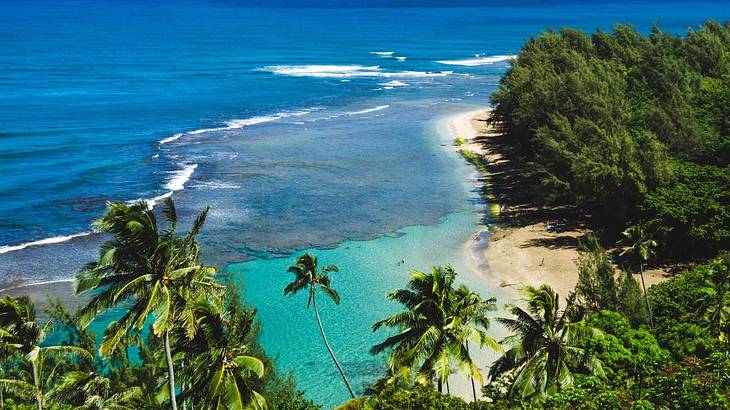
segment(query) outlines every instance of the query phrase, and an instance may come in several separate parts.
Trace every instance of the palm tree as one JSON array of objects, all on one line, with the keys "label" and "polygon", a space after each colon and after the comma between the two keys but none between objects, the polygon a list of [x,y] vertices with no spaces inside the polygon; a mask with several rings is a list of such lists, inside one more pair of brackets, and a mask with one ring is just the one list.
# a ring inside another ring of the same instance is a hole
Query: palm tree
[{"label": "palm tree", "polygon": [[515,333],[503,341],[513,345],[506,353],[494,362],[490,371],[492,381],[504,373],[514,372],[514,380],[509,391],[510,398],[530,398],[534,396],[545,396],[573,383],[573,372],[577,370],[576,364],[591,374],[604,377],[601,361],[579,346],[587,337],[598,336],[602,333],[597,329],[585,326],[581,323],[571,323],[565,313],[571,306],[562,311],[559,307],[559,296],[549,285],[542,285],[538,288],[530,286],[523,289],[527,310],[515,305],[509,309],[514,318],[498,318],[497,320]]},{"label": "palm tree", "polygon": [[285,287],[284,294],[290,296],[308,288],[309,292],[307,307],[313,305],[317,321],[325,346],[342,378],[352,398],[355,398],[353,390],[328,341],[323,327],[318,308],[316,295],[319,288],[333,300],[335,304],[339,304],[340,298],[337,292],[332,288],[328,273],[335,272],[340,272],[336,265],[328,265],[318,269],[317,257],[308,252],[296,258],[296,263],[288,268],[288,272],[295,273],[295,279]]},{"label": "palm tree", "polygon": [[371,354],[377,354],[387,349],[391,349],[388,361],[391,372],[402,367],[416,368],[416,380],[422,382],[436,379],[438,391],[442,393],[444,382],[448,386],[448,379],[453,362],[465,373],[481,382],[482,376],[469,354],[468,345],[469,340],[481,347],[487,345],[499,351],[499,345],[484,332],[490,325],[485,313],[494,309],[494,299],[483,300],[476,294],[464,287],[454,290],[453,285],[457,274],[450,265],[439,267],[433,267],[430,274],[411,270],[411,278],[406,289],[399,289],[389,293],[386,298],[403,304],[407,309],[373,324],[373,332],[383,327],[399,329],[399,333],[388,338],[371,349]]},{"label": "palm tree", "polygon": [[135,386],[114,393],[110,379],[95,372],[71,371],[63,375],[61,379],[46,395],[46,399],[52,402],[73,405],[75,409],[82,410],[132,410],[137,409],[137,401],[143,396],[141,387]]},{"label": "palm tree", "polygon": [[98,230],[112,235],[113,239],[101,246],[99,260],[88,264],[76,275],[76,293],[80,294],[91,290],[95,291],[89,302],[80,312],[79,318],[82,326],[86,327],[98,313],[123,303],[127,310],[119,320],[109,325],[99,351],[107,357],[113,354],[122,339],[131,331],[140,332],[151,314],[155,319],[152,327],[155,335],[163,339],[168,378],[169,396],[173,410],[177,410],[174,368],[169,337],[170,331],[176,326],[182,326],[186,331],[187,337],[192,337],[195,331],[195,318],[190,302],[202,294],[219,293],[223,287],[215,281],[215,269],[203,266],[199,260],[200,250],[196,237],[203,225],[207,214],[207,209],[197,215],[188,234],[180,236],[176,235],[177,215],[173,201],[167,197],[162,208],[162,214],[169,226],[164,231],[159,227],[155,215],[146,202],[141,201],[131,205],[120,203],[109,203],[106,215],[95,223]]},{"label": "palm tree", "polygon": [[0,300],[0,352],[5,356],[17,353],[23,355],[24,359],[30,364],[32,384],[24,380],[10,379],[0,379],[0,388],[11,391],[22,396],[34,397],[38,410],[42,410],[44,405],[44,387],[48,386],[55,377],[58,366],[54,366],[46,376],[44,366],[48,357],[63,355],[75,357],[81,357],[91,360],[92,356],[88,351],[76,346],[43,346],[51,321],[42,325],[37,322],[35,308],[33,302],[27,297],[14,298],[7,296]]},{"label": "palm tree", "polygon": [[265,398],[255,390],[264,374],[264,365],[261,360],[250,355],[245,340],[251,331],[254,317],[228,317],[228,312],[222,309],[219,304],[204,300],[200,300],[195,303],[194,310],[199,330],[191,341],[184,341],[177,348],[189,364],[189,382],[182,396],[211,409],[247,409],[258,410],[267,408]]},{"label": "palm tree", "polygon": [[473,362],[469,353],[469,341],[477,343],[480,347],[486,345],[496,351],[501,352],[501,346],[492,338],[486,335],[485,331],[489,328],[490,324],[488,313],[497,310],[496,298],[483,299],[478,293],[470,291],[466,286],[462,285],[455,292],[456,301],[453,314],[452,324],[446,325],[456,332],[457,338],[464,346],[462,353],[462,362],[468,366],[474,401],[477,401],[476,389],[474,381],[475,377],[483,386],[483,377]]},{"label": "palm tree", "polygon": [[648,261],[653,254],[656,247],[657,243],[642,225],[633,225],[623,232],[624,240],[629,242],[630,246],[619,254],[622,256],[629,253],[636,255],[639,263],[641,282],[646,306],[649,316],[650,325],[653,327],[653,317],[647,293],[643,271],[643,264]]}]

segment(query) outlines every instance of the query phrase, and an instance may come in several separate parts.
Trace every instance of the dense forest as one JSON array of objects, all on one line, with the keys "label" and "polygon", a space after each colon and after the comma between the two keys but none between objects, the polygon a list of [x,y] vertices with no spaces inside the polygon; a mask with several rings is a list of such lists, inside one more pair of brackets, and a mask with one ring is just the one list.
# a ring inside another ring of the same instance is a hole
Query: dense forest
[{"label": "dense forest", "polygon": [[[730,407],[730,203],[730,25],[710,22],[680,38],[654,28],[648,37],[625,25],[588,35],[576,30],[547,31],[527,42],[494,93],[494,122],[502,129],[525,163],[535,200],[544,205],[574,203],[614,234],[625,231],[619,255],[610,254],[594,235],[581,239],[578,284],[569,295],[559,295],[548,285],[521,288],[522,298],[498,313],[504,303],[459,285],[458,274],[447,264],[425,272],[411,271],[408,283],[384,296],[402,309],[372,325],[385,338],[376,346],[362,346],[382,360],[383,374],[368,386],[351,386],[319,315],[318,298],[344,299],[337,291],[338,266],[321,264],[313,254],[301,254],[285,274],[293,278],[281,295],[308,294],[306,306],[316,317],[323,345],[342,379],[334,381],[353,398],[340,409],[724,409]],[[186,232],[179,232],[175,204],[168,198],[158,213],[144,204],[111,203],[95,227],[109,236],[96,259],[78,272],[74,289],[87,303],[72,313],[58,301],[47,302],[42,321],[29,297],[0,298],[0,409],[247,409],[316,410],[322,407],[304,398],[291,374],[279,372],[258,341],[260,327],[254,307],[248,306],[226,276],[200,261],[201,247],[196,238],[205,223],[207,209],[199,214]],[[692,266],[644,292],[632,273],[656,262],[656,257],[693,262]],[[471,381],[471,401],[451,396],[449,379],[458,372]],[[486,368],[473,360],[470,349],[493,349],[500,357]],[[89,324],[113,316],[98,345]],[[494,340],[488,332],[495,321],[512,333],[505,340]]]},{"label": "dense forest", "polygon": [[534,196],[543,203],[575,203],[608,226],[621,231],[624,224],[640,225],[658,236],[661,255],[681,259],[692,255],[709,256],[721,249],[727,249],[730,241],[730,76],[730,25],[710,21],[683,37],[671,35],[654,27],[650,35],[644,36],[630,26],[616,26],[611,33],[598,31],[591,35],[572,29],[546,32],[526,43],[493,96],[495,108],[493,121],[506,132],[529,166]]}]

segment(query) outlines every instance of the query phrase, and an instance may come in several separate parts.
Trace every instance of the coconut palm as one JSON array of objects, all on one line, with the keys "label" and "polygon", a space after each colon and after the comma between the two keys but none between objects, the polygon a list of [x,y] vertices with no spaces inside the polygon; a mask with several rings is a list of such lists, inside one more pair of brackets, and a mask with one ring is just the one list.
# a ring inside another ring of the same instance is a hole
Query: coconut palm
[{"label": "coconut palm", "polygon": [[204,408],[217,409],[247,409],[258,410],[267,408],[265,398],[255,390],[264,374],[264,365],[261,360],[251,355],[245,341],[251,331],[253,323],[253,315],[246,317],[229,317],[229,312],[221,308],[220,304],[204,300],[200,300],[195,303],[194,311],[199,329],[191,341],[184,340],[175,350],[185,357],[188,367],[187,387],[181,396],[192,403],[200,403]]},{"label": "coconut palm", "polygon": [[463,345],[461,364],[466,365],[471,383],[474,401],[477,402],[476,388],[474,382],[475,378],[482,386],[483,377],[474,363],[469,353],[469,341],[481,347],[488,346],[495,351],[502,352],[501,346],[484,332],[490,327],[489,312],[497,310],[495,297],[484,299],[477,293],[471,291],[463,285],[455,290],[456,302],[454,306],[452,323],[448,325],[456,335],[456,339]]},{"label": "coconut palm", "polygon": [[284,288],[284,295],[291,296],[305,289],[309,290],[307,309],[311,304],[314,309],[317,321],[323,341],[352,398],[356,397],[355,396],[351,386],[328,341],[323,327],[318,308],[316,295],[318,290],[321,290],[332,299],[335,304],[339,304],[340,298],[337,292],[331,287],[331,283],[328,274],[332,272],[340,272],[336,265],[328,265],[319,269],[317,258],[310,253],[306,253],[296,258],[296,263],[288,268],[288,272],[295,274],[295,279]]},{"label": "coconut palm", "polygon": [[498,318],[497,320],[516,334],[503,340],[513,346],[494,362],[489,373],[492,380],[508,372],[513,372],[514,380],[509,390],[509,395],[514,398],[528,398],[548,395],[573,383],[573,371],[584,370],[591,374],[604,377],[601,361],[579,346],[588,337],[600,336],[600,331],[580,323],[571,323],[565,313],[569,306],[564,310],[559,309],[559,295],[549,285],[542,285],[538,288],[530,286],[522,289],[527,310],[515,305],[509,309],[514,318]]},{"label": "coconut palm", "polygon": [[657,243],[642,225],[634,225],[629,227],[626,231],[622,232],[625,242],[629,243],[629,247],[620,253],[621,256],[628,254],[633,254],[637,257],[639,265],[641,281],[646,306],[649,316],[650,325],[653,327],[653,316],[645,284],[643,268],[643,264],[647,262],[654,253]]},{"label": "coconut palm", "polygon": [[64,374],[59,381],[46,395],[46,399],[51,402],[69,404],[80,410],[133,410],[138,408],[136,403],[142,396],[142,390],[137,386],[126,388],[122,391],[114,392],[110,379],[95,372],[71,371]]},{"label": "coconut palm", "polygon": [[21,354],[31,367],[30,382],[24,380],[4,378],[0,380],[0,388],[25,397],[33,397],[36,402],[37,409],[42,410],[44,405],[44,388],[50,385],[55,377],[58,366],[53,366],[48,372],[45,365],[50,356],[63,356],[80,357],[91,360],[92,355],[84,349],[74,346],[47,346],[43,345],[51,323],[39,324],[36,319],[36,312],[33,302],[27,297],[14,298],[6,296],[0,300],[0,353],[6,357],[13,354]]},{"label": "coconut palm", "polygon": [[494,299],[483,300],[477,294],[470,292],[465,286],[455,290],[453,286],[457,274],[449,265],[440,267],[433,267],[430,274],[411,270],[411,278],[406,289],[399,289],[389,293],[387,298],[402,304],[406,309],[374,324],[373,331],[385,327],[398,329],[399,332],[371,349],[372,355],[390,349],[388,364],[391,370],[404,367],[416,369],[416,380],[420,382],[436,380],[438,390],[442,393],[444,382],[447,386],[453,363],[471,377],[482,382],[482,376],[469,353],[468,345],[470,341],[481,347],[486,345],[499,350],[498,344],[484,333],[490,324],[485,314],[494,308]]},{"label": "coconut palm", "polygon": [[97,230],[113,235],[112,239],[101,246],[99,260],[86,265],[76,276],[76,294],[94,291],[88,304],[81,309],[79,317],[82,326],[87,326],[97,314],[111,307],[124,304],[126,311],[119,320],[109,325],[99,351],[108,358],[118,348],[121,340],[130,332],[140,332],[151,315],[155,318],[152,327],[154,334],[163,338],[170,400],[173,410],[177,410],[174,367],[171,354],[169,335],[174,326],[183,326],[188,337],[192,337],[195,331],[195,319],[190,302],[203,294],[219,293],[223,287],[215,281],[215,269],[203,266],[199,260],[200,250],[196,237],[203,225],[207,214],[207,209],[196,216],[189,233],[180,236],[176,235],[177,215],[173,201],[167,197],[162,208],[162,214],[168,225],[164,230],[158,226],[156,217],[147,203],[140,201],[132,205],[121,203],[109,203],[106,215],[96,222]]}]

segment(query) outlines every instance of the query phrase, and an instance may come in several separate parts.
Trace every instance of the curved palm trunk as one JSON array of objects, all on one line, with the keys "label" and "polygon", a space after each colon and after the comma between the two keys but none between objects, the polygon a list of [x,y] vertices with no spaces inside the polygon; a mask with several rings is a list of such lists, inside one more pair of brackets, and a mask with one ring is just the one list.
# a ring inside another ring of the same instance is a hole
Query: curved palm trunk
[{"label": "curved palm trunk", "polygon": [[165,354],[168,370],[168,382],[170,393],[171,407],[173,410],[177,410],[176,395],[175,387],[174,370],[169,339],[169,331],[164,331],[164,346]]},{"label": "curved palm trunk", "polygon": [[[477,397],[476,392],[474,379],[472,375],[470,373],[470,379],[473,395],[474,401],[476,404],[477,400]],[[466,349],[468,355],[469,353],[469,344],[470,343],[466,342]]]},{"label": "curved palm trunk", "polygon": [[441,378],[438,378],[437,383],[437,389],[439,393],[442,393],[443,391],[443,384]]},{"label": "curved palm trunk", "polygon": [[331,357],[348,389],[351,398],[356,398],[350,384],[344,372],[336,358],[329,344],[325,334],[317,306],[316,297],[313,297],[312,300],[317,320],[322,337],[325,345]]},{"label": "curved palm trunk", "polygon": [[41,393],[39,377],[37,365],[35,361],[32,361],[31,364],[32,365],[33,379],[36,392],[35,393],[37,406],[37,410],[43,410],[43,398]]},{"label": "curved palm trunk", "polygon": [[643,264],[644,263],[640,262],[640,273],[643,291],[644,293],[645,302],[647,309],[649,317],[650,325],[653,329],[653,317],[650,305],[648,298],[647,290],[646,290],[644,277],[643,270]]}]

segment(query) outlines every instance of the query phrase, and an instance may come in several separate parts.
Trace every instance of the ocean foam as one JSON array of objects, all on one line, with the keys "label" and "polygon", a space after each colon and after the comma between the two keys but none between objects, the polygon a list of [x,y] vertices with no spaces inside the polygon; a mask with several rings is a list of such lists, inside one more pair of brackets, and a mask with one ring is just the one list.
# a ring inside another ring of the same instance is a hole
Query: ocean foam
[{"label": "ocean foam", "polygon": [[357,115],[364,114],[381,110],[385,109],[389,107],[389,105],[383,105],[375,107],[358,111],[350,112],[345,113],[348,115]]},{"label": "ocean foam", "polygon": [[290,66],[281,65],[279,66],[270,66],[260,69],[279,75],[284,75],[298,77],[333,78],[374,77],[392,78],[409,77],[436,77],[445,76],[453,73],[453,71],[436,71],[432,72],[416,71],[384,71],[378,66],[346,65],[312,65]]},{"label": "ocean foam", "polygon": [[253,125],[268,122],[274,121],[290,117],[305,115],[311,113],[311,110],[299,110],[301,111],[281,112],[271,115],[259,116],[243,119],[235,119],[225,122],[225,126],[219,127],[200,129],[177,134],[159,141],[159,144],[162,145],[176,140],[185,135],[196,135],[209,132],[234,130]]},{"label": "ocean foam", "polygon": [[401,62],[406,60],[408,58],[404,56],[397,56],[394,58],[398,61],[402,61]]},{"label": "ocean foam", "polygon": [[178,133],[163,139],[159,141],[159,144],[162,145],[172,142],[178,139],[184,135],[184,133]]},{"label": "ocean foam", "polygon": [[73,278],[67,278],[63,279],[60,279],[43,281],[31,282],[18,285],[14,286],[8,288],[0,289],[0,293],[4,293],[11,290],[20,289],[29,287],[46,285],[50,284],[61,283],[66,283],[73,282],[76,280]]},{"label": "ocean foam", "polygon": [[392,51],[376,51],[374,52],[370,52],[370,54],[379,55],[377,56],[384,57],[390,57],[395,53]]},{"label": "ocean foam", "polygon": [[203,182],[197,183],[192,187],[200,189],[202,188],[205,189],[217,190],[224,189],[239,189],[242,187],[239,185],[233,184],[222,181],[209,181],[207,182]]},{"label": "ocean foam", "polygon": [[93,232],[86,231],[81,233],[64,236],[60,236],[48,238],[22,244],[16,245],[12,245],[0,246],[0,254],[2,254],[10,252],[24,249],[30,247],[40,246],[65,242],[72,239],[80,237],[87,236]]},{"label": "ocean foam", "polygon": [[404,82],[396,80],[394,80],[384,83],[380,83],[380,85],[386,87],[386,88],[401,87],[408,86],[408,84]]},{"label": "ocean foam", "polygon": [[457,60],[445,60],[435,61],[438,63],[447,65],[468,66],[468,67],[495,64],[493,63],[511,60],[515,58],[515,56],[505,55],[497,55],[495,56],[488,56],[475,58],[471,59]]},{"label": "ocean foam", "polygon": [[196,164],[187,164],[182,169],[171,172],[172,176],[168,181],[164,187],[172,192],[184,189],[184,185],[188,182],[198,165]]}]

